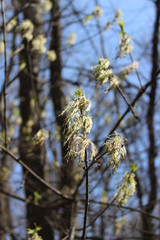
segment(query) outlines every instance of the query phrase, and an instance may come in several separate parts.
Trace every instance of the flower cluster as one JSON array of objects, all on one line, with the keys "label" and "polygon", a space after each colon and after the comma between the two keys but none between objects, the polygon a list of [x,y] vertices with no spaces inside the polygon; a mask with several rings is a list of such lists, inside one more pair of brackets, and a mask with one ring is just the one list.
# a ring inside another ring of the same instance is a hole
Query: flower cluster
[{"label": "flower cluster", "polygon": [[70,145],[69,150],[66,156],[67,160],[68,159],[71,157],[76,157],[74,158],[78,157],[79,158],[79,162],[80,164],[84,161],[85,157],[85,150],[88,149],[89,146],[91,146],[90,155],[90,159],[92,159],[95,155],[97,150],[95,146],[91,141],[90,139],[85,136],[84,136],[80,134],[79,136],[74,136],[73,140]]},{"label": "flower cluster", "polygon": [[66,118],[65,125],[66,126],[65,131],[65,145],[68,144],[68,152],[66,156],[68,160],[71,156],[75,157],[79,157],[79,162],[80,162],[84,161],[85,151],[89,146],[90,144],[91,148],[91,156],[93,157],[95,150],[95,148],[93,144],[87,136],[87,134],[89,134],[92,127],[92,119],[90,116],[86,116],[86,115],[90,110],[91,104],[90,100],[86,98],[85,94],[83,93],[81,89],[77,89],[75,93],[75,97],[74,97],[72,102],[68,104],[64,110],[61,114],[62,115],[66,114]]},{"label": "flower cluster", "polygon": [[51,50],[47,51],[47,54],[48,60],[52,62],[56,60],[57,56],[56,57],[56,52],[54,50]]},{"label": "flower cluster", "polygon": [[116,205],[120,205],[121,206],[125,205],[128,199],[132,196],[133,196],[134,193],[136,188],[135,173],[131,171],[132,172],[126,172],[124,177],[121,181],[119,186],[118,187],[118,194],[117,192],[115,196],[116,198]]},{"label": "flower cluster", "polygon": [[100,58],[98,64],[92,67],[91,69],[94,69],[93,73],[97,83],[101,85],[104,85],[105,83],[109,83],[109,86],[105,92],[107,92],[111,89],[118,85],[119,84],[119,80],[117,76],[113,74],[112,68],[110,67],[110,63],[109,59]]},{"label": "flower cluster", "polygon": [[131,42],[132,41],[131,37],[126,34],[124,35],[126,36],[122,36],[120,39],[119,44],[120,49],[118,53],[118,57],[124,57],[132,52],[133,48],[133,46]]},{"label": "flower cluster", "polygon": [[120,84],[122,80],[125,80],[128,75],[132,72],[136,70],[137,70],[138,66],[138,62],[134,62],[131,64],[125,67],[119,74],[115,75],[114,74],[112,69],[110,66],[110,62],[108,59],[100,58],[98,64],[92,67],[91,69],[94,69],[93,73],[97,84],[104,85],[105,83],[109,83],[109,87],[105,90],[105,93],[109,92],[110,90],[114,88]]},{"label": "flower cluster", "polygon": [[46,52],[45,44],[46,42],[46,38],[42,35],[41,34],[37,36],[37,37],[33,39],[32,44],[32,51],[36,52],[40,54],[42,54]]},{"label": "flower cluster", "polygon": [[65,124],[67,128],[65,134],[66,132],[66,139],[65,144],[75,135],[77,135],[83,131],[83,134],[87,134],[90,132],[92,125],[92,121],[91,117],[87,117],[84,115],[90,111],[91,104],[90,100],[86,98],[86,97],[83,93],[80,95],[75,97],[72,102],[69,103],[66,107],[61,114],[62,115],[64,115],[66,112],[66,120]]},{"label": "flower cluster", "polygon": [[96,5],[92,13],[95,18],[96,18],[103,15],[103,10],[100,6]]},{"label": "flower cluster", "polygon": [[110,155],[110,160],[107,164],[108,168],[110,166],[112,166],[113,170],[113,174],[115,174],[117,171],[120,164],[121,158],[124,158],[126,155],[126,150],[124,145],[124,141],[122,137],[119,133],[115,132],[114,134],[108,137],[105,143],[106,151],[106,153],[109,157]]},{"label": "flower cluster", "polygon": [[22,38],[27,40],[28,41],[32,40],[33,36],[34,25],[33,24],[29,19],[25,19],[19,27],[18,29],[22,36]]},{"label": "flower cluster", "polygon": [[49,0],[42,0],[40,1],[43,11],[46,12],[47,12],[51,10],[53,5],[51,1]]},{"label": "flower cluster", "polygon": [[30,227],[27,231],[27,235],[28,234],[32,236],[27,239],[29,240],[42,240],[42,239],[38,234],[38,233],[42,228],[39,226],[35,226],[35,229],[30,229]]},{"label": "flower cluster", "polygon": [[48,131],[44,129],[40,129],[35,135],[32,139],[32,142],[34,147],[38,145],[42,146],[44,143],[44,141],[48,139],[49,135]]},{"label": "flower cluster", "polygon": [[11,21],[10,20],[6,26],[6,31],[9,32],[17,25],[17,19],[15,16]]},{"label": "flower cluster", "polygon": [[117,9],[115,13],[114,22],[119,22],[122,18],[122,13],[120,9]]},{"label": "flower cluster", "polygon": [[0,54],[3,54],[4,53],[5,45],[4,47],[4,43],[3,39],[0,43]]},{"label": "flower cluster", "polygon": [[131,64],[125,67],[118,75],[118,77],[122,80],[126,79],[127,76],[132,72],[137,70],[138,66],[139,63],[136,61]]},{"label": "flower cluster", "polygon": [[42,240],[42,239],[36,232],[36,234],[29,238],[28,240]]},{"label": "flower cluster", "polygon": [[120,9],[117,9],[115,13],[114,19],[112,21],[108,21],[106,24],[105,30],[106,29],[107,30],[112,29],[110,28],[114,25],[113,24],[120,22],[122,19],[122,13]]},{"label": "flower cluster", "polygon": [[124,26],[124,22],[123,20],[118,22],[120,29],[121,29],[120,34],[121,38],[120,36],[119,46],[120,50],[119,49],[118,57],[124,57],[132,52],[133,48],[133,46],[131,42],[132,40],[130,36],[126,34],[128,33],[125,32]]},{"label": "flower cluster", "polygon": [[110,61],[108,59],[100,58],[98,64],[92,67],[93,70],[94,68],[94,72],[93,73],[97,82],[98,83],[102,85],[103,85],[112,79],[114,75],[113,76],[112,68],[110,66]]},{"label": "flower cluster", "polygon": [[76,33],[73,32],[67,37],[66,42],[67,45],[71,45],[71,46],[75,44],[76,38]]}]

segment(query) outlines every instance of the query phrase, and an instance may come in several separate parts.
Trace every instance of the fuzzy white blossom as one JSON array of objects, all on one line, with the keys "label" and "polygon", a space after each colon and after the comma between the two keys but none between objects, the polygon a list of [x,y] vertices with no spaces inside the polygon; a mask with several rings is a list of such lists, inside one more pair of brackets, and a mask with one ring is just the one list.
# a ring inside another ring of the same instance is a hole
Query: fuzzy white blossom
[{"label": "fuzzy white blossom", "polygon": [[84,115],[90,111],[91,104],[90,100],[86,98],[86,97],[83,93],[81,94],[80,95],[75,97],[74,99],[73,97],[73,101],[70,102],[65,108],[61,114],[62,115],[66,113],[66,121],[67,125],[71,120],[71,122],[77,120],[81,115],[81,111],[83,112],[83,116]]},{"label": "fuzzy white blossom", "polygon": [[97,152],[97,150],[95,146],[91,141],[90,139],[82,135],[78,135],[80,136],[74,136],[72,141],[71,142],[69,149],[68,153],[67,151],[66,159],[69,159],[70,157],[74,157],[79,159],[79,163],[80,163],[84,162],[85,156],[85,150],[90,146],[91,146],[90,157],[91,160],[96,154]]},{"label": "fuzzy white blossom", "polygon": [[53,5],[51,0],[41,0],[41,3],[43,11],[46,12],[51,10]]},{"label": "fuzzy white blossom", "polygon": [[4,43],[3,39],[0,43],[0,54],[3,54],[4,53],[5,45],[4,47]]},{"label": "fuzzy white blossom", "polygon": [[124,37],[123,35],[120,39],[119,44],[120,49],[118,53],[118,57],[124,57],[132,52],[133,48],[133,46],[131,42],[132,40],[130,36],[126,35]]},{"label": "fuzzy white blossom", "polygon": [[114,77],[110,80],[110,84],[109,87],[103,92],[106,93],[110,91],[110,90],[114,88],[120,84],[120,80],[118,76],[114,75]]},{"label": "fuzzy white blossom", "polygon": [[108,59],[100,58],[98,64],[92,67],[91,69],[94,69],[93,73],[95,77],[97,83],[101,84],[102,85],[103,85],[108,82],[114,77],[112,69],[110,66],[110,61]]},{"label": "fuzzy white blossom", "polygon": [[45,37],[44,36],[40,34],[40,35],[37,36],[37,37],[33,39],[32,44],[32,49],[31,50],[36,52],[40,54],[46,53],[45,52],[46,50],[45,45],[46,41],[47,41]]},{"label": "fuzzy white blossom", "polygon": [[9,21],[6,27],[6,31],[9,32],[17,25],[17,18],[15,17],[10,21]]},{"label": "fuzzy white blossom", "polygon": [[28,19],[25,19],[22,23],[18,28],[18,29],[22,36],[22,38],[27,40],[28,41],[32,40],[33,36],[34,26],[32,22]]},{"label": "fuzzy white blossom", "polygon": [[28,238],[28,240],[43,240],[37,233],[32,236],[33,237]]},{"label": "fuzzy white blossom", "polygon": [[119,9],[117,9],[115,15],[114,22],[119,22],[121,20],[122,16],[122,11]]},{"label": "fuzzy white blossom", "polygon": [[34,146],[41,145],[43,145],[45,140],[47,140],[49,136],[49,135],[48,131],[44,129],[40,129],[35,135],[32,140]]},{"label": "fuzzy white blossom", "polygon": [[122,80],[126,79],[127,76],[132,72],[137,70],[138,66],[139,63],[136,61],[131,64],[125,67],[118,75],[118,77]]},{"label": "fuzzy white blossom", "polygon": [[54,50],[51,50],[47,51],[47,54],[48,60],[52,62],[56,60],[57,56],[56,57],[56,52]]},{"label": "fuzzy white blossom", "polygon": [[124,143],[124,139],[123,138],[119,133],[115,132],[114,134],[108,137],[105,143],[106,153],[110,158],[110,160],[107,164],[107,166],[112,166],[114,175],[116,173],[120,164],[121,159],[125,157],[126,155],[126,151]]},{"label": "fuzzy white blossom", "polygon": [[75,44],[76,38],[76,33],[72,32],[74,33],[72,33],[67,37],[66,42],[67,45],[71,45],[71,46]]},{"label": "fuzzy white blossom", "polygon": [[121,206],[125,205],[128,199],[133,196],[134,192],[135,192],[136,188],[135,173],[131,172],[126,172],[124,177],[120,182],[119,186],[118,187],[118,191],[115,195],[116,199],[116,205],[120,205]]},{"label": "fuzzy white blossom", "polygon": [[65,120],[65,140],[64,144],[68,146],[68,151],[66,157],[67,161],[70,157],[78,157],[80,163],[84,161],[85,154],[85,150],[90,146],[91,146],[90,151],[90,157],[92,158],[95,153],[95,146],[87,136],[90,132],[92,127],[92,119],[90,116],[86,116],[90,110],[91,104],[90,100],[86,98],[85,94],[82,92],[81,88],[75,92],[75,96],[72,101],[68,104],[64,110],[60,115],[60,116],[65,115],[66,119]]},{"label": "fuzzy white blossom", "polygon": [[82,115],[83,116],[76,117],[73,121],[68,123],[68,128],[66,130],[66,139],[65,143],[66,145],[68,141],[72,139],[72,138],[75,134],[76,136],[83,131],[83,132],[85,135],[89,133],[92,127],[92,121],[91,117],[87,117]]},{"label": "fuzzy white blossom", "polygon": [[84,94],[81,95],[81,96],[74,98],[72,102],[68,104],[64,110],[61,115],[65,114],[66,113],[66,136],[65,144],[67,144],[71,138],[75,135],[77,136],[79,134],[83,131],[83,134],[87,135],[90,131],[92,126],[92,121],[91,117],[87,116],[85,116],[86,113],[90,111],[90,109],[91,103],[89,99],[88,100]]},{"label": "fuzzy white blossom", "polygon": [[96,84],[104,85],[105,83],[109,83],[109,87],[107,88],[105,92],[107,92],[118,85],[119,83],[119,78],[115,75],[114,74],[112,68],[110,67],[110,63],[109,59],[100,58],[98,64],[92,67],[91,69],[94,69],[93,73],[96,81],[98,83]]}]

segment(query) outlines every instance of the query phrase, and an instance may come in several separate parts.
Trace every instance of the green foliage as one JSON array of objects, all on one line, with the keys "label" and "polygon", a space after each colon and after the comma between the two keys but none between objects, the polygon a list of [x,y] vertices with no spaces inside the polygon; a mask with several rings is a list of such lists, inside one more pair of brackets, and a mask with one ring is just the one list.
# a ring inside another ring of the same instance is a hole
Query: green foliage
[{"label": "green foliage", "polygon": [[27,234],[30,235],[32,236],[27,240],[43,240],[38,234],[38,233],[42,228],[40,226],[36,226],[35,224],[35,229],[32,229],[28,228],[27,230]]},{"label": "green foliage", "polygon": [[20,63],[19,70],[20,71],[24,70],[26,66],[26,62],[23,61]]},{"label": "green foliage", "polygon": [[124,30],[124,21],[123,20],[119,22],[119,25],[121,30],[120,35],[124,37],[126,33]]},{"label": "green foliage", "polygon": [[120,38],[119,45],[120,49],[118,55],[118,57],[124,57],[132,52],[133,48],[133,46],[131,42],[132,39],[131,38],[125,31],[124,25],[124,21],[123,20],[117,23],[119,23],[120,30],[121,28],[120,34]]},{"label": "green foliage", "polygon": [[91,15],[87,15],[84,19],[83,17],[83,21],[86,23],[87,23],[94,17]]},{"label": "green foliage", "polygon": [[43,199],[42,198],[41,194],[39,194],[36,190],[34,193],[34,202],[37,206],[39,202],[39,200]]},{"label": "green foliage", "polygon": [[77,88],[75,92],[75,96],[77,97],[81,97],[83,93],[82,88],[82,87],[78,88]]},{"label": "green foliage", "polygon": [[131,164],[131,173],[135,173],[138,169],[138,167],[135,163],[135,162],[132,161]]},{"label": "green foliage", "polygon": [[2,168],[2,172],[8,174],[10,173],[10,169],[8,167],[4,166]]}]

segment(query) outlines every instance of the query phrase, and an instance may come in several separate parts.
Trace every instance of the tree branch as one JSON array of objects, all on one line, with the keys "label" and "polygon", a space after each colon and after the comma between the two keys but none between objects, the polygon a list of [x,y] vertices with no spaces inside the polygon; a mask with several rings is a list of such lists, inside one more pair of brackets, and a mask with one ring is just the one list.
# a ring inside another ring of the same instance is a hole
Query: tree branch
[{"label": "tree branch", "polygon": [[10,157],[18,163],[33,176],[40,182],[50,190],[56,194],[57,195],[63,198],[70,200],[72,200],[72,198],[64,194],[55,188],[50,185],[50,184],[40,177],[29,167],[21,160],[17,158],[16,157],[13,153],[0,144],[0,147],[4,153],[8,154]]},{"label": "tree branch", "polygon": [[84,218],[83,227],[82,240],[86,239],[85,238],[86,232],[87,216],[89,203],[89,185],[88,170],[88,163],[87,150],[85,150],[85,169],[86,185],[86,190],[85,205],[85,209]]},{"label": "tree branch", "polygon": [[3,93],[4,99],[4,113],[3,111],[4,117],[3,115],[4,121],[3,123],[4,127],[4,140],[5,146],[7,149],[7,138],[8,140],[7,133],[7,127],[6,110],[6,92],[8,79],[7,72],[7,56],[6,39],[6,34],[5,17],[4,8],[4,4],[3,0],[1,0],[1,9],[2,17],[3,33],[4,49],[4,77],[5,77],[4,84],[4,89]]}]

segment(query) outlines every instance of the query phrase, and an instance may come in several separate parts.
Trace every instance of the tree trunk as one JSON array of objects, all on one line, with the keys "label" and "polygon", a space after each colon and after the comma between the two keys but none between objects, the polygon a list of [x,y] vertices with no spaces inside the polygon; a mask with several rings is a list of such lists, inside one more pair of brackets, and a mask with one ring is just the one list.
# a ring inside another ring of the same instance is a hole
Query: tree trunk
[{"label": "tree trunk", "polygon": [[[26,64],[26,68],[21,72],[20,77],[20,93],[19,91],[20,99],[20,112],[22,119],[22,123],[20,129],[20,141],[19,146],[21,159],[36,173],[42,178],[46,177],[45,176],[45,154],[44,147],[39,144],[39,145],[34,148],[33,149],[32,138],[37,132],[40,128],[40,108],[39,103],[38,80],[40,54],[31,52],[31,47],[29,42],[23,40],[24,49],[21,53],[20,58],[20,62],[24,61]],[[36,225],[42,227],[42,230],[38,234],[45,240],[53,240],[53,232],[51,227],[48,222],[49,213],[44,209],[39,206],[40,203],[47,200],[47,193],[46,188],[27,172],[28,171],[23,170],[24,175],[23,175],[25,183],[24,187],[25,187],[26,198],[28,199],[27,208],[27,217],[28,227],[33,229]],[[24,11],[24,19],[30,19],[34,25],[34,37],[41,33],[42,13],[40,5],[40,1],[32,1],[32,5],[25,10]],[[39,194],[41,200],[36,200],[35,194]],[[22,6],[29,1],[20,1],[21,6]]]},{"label": "tree trunk", "polygon": [[[63,82],[61,70],[61,28],[60,17],[59,0],[52,0],[53,8],[51,13],[52,15],[52,19],[54,19],[52,31],[52,36],[50,49],[55,51],[57,57],[55,62],[51,62],[50,69],[50,74],[51,91],[50,91],[55,113],[57,125],[61,130],[61,154],[62,158],[61,175],[59,181],[61,190],[68,194],[72,194],[75,187],[75,177],[76,171],[74,163],[76,161],[71,158],[68,163],[65,159],[65,156],[67,152],[67,146],[64,147],[64,124],[65,118],[59,115],[65,107],[66,100],[65,102],[65,97],[62,90]],[[69,235],[73,237],[73,233],[74,232],[70,233],[71,223],[73,221],[72,216],[73,216],[72,212],[73,205],[71,201],[65,201],[65,199],[62,207],[63,211],[60,224],[61,228],[60,233],[60,239],[64,238],[64,237],[68,236],[69,237],[64,239],[70,239]],[[75,218],[75,212],[74,214],[74,220]],[[73,207],[76,209],[76,206]]]},{"label": "tree trunk", "polygon": [[[158,46],[159,41],[158,39],[159,35],[159,31],[160,9],[160,1],[158,0],[157,0],[155,4],[156,8],[156,17],[153,36],[152,47],[152,63],[153,63],[151,75],[152,84],[151,85],[151,89],[149,95],[149,103],[147,117],[148,132],[149,140],[148,165],[149,169],[150,185],[150,190],[149,197],[147,205],[146,210],[148,214],[151,214],[156,204],[157,190],[157,180],[155,162],[156,153],[155,136],[154,118],[155,114],[155,108],[154,110],[156,98],[157,84],[158,58],[159,60],[158,51]],[[150,240],[154,239],[154,231],[152,223],[152,219],[148,217],[147,218],[143,215],[142,214],[143,229],[144,233],[143,234],[143,239],[146,240]]]}]

